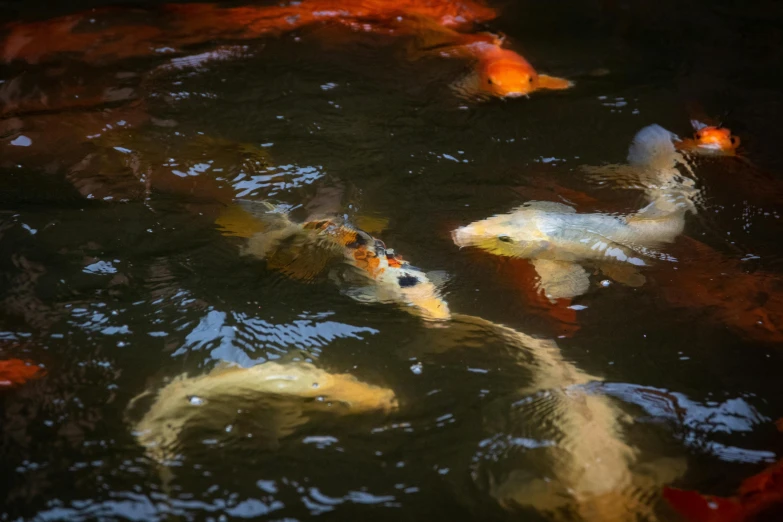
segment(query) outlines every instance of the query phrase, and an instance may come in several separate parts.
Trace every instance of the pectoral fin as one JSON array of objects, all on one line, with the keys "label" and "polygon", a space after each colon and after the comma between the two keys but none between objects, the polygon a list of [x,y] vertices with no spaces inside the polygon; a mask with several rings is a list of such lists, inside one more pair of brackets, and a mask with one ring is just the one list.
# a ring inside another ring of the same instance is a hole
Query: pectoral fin
[{"label": "pectoral fin", "polygon": [[536,259],[532,263],[539,277],[538,286],[549,300],[553,302],[558,299],[575,297],[583,294],[589,289],[589,277],[584,268],[577,264],[559,261]]},{"label": "pectoral fin", "polygon": [[567,89],[573,87],[574,83],[568,80],[564,79],[542,74],[538,76],[538,88],[541,89],[562,90]]},{"label": "pectoral fin", "polygon": [[637,269],[633,265],[627,264],[606,263],[599,266],[600,270],[608,277],[617,282],[632,287],[641,287],[646,281],[645,276],[639,273]]}]

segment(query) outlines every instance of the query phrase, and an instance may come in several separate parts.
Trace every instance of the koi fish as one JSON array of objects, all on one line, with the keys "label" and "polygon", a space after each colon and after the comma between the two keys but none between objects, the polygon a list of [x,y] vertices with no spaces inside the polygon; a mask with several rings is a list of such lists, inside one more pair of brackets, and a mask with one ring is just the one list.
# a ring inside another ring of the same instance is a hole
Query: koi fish
[{"label": "koi fish", "polygon": [[[440,40],[437,51],[440,56],[467,58],[475,63],[473,72],[454,85],[454,91],[465,97],[476,98],[525,96],[540,89],[565,89],[574,85],[569,81],[537,73],[527,60],[512,50],[502,48],[502,40],[492,35],[462,33],[457,31],[474,23],[492,19],[497,15],[491,8],[470,2],[402,2],[355,0],[311,0],[288,6],[251,6],[228,8],[213,4],[176,4],[164,6],[165,22],[162,27],[132,25],[115,25],[95,31],[96,19],[109,18],[117,14],[117,10],[108,9],[31,24],[13,25],[5,45],[4,60],[23,59],[31,64],[57,53],[79,53],[85,62],[99,63],[138,56],[181,51],[187,46],[215,39],[247,39],[276,35],[320,22],[330,22],[344,25],[356,30],[398,35],[413,35],[420,41]],[[90,25],[84,22],[89,14]]]},{"label": "koi fish", "polygon": [[224,234],[249,239],[244,253],[266,260],[267,267],[298,279],[309,280],[322,273],[334,261],[342,261],[328,273],[331,279],[338,283],[349,297],[361,302],[394,303],[428,320],[446,320],[450,318],[450,311],[437,286],[423,271],[411,265],[377,239],[361,230],[326,219],[320,219],[297,224],[270,205],[245,203],[244,208],[238,204],[230,208],[216,221]]},{"label": "koi fish", "polygon": [[136,439],[146,450],[148,456],[159,463],[166,464],[176,457],[182,446],[188,430],[214,429],[226,434],[226,425],[233,425],[239,416],[238,411],[266,411],[271,418],[259,426],[273,443],[289,435],[308,421],[308,415],[318,412],[342,416],[374,412],[389,413],[398,408],[397,398],[392,390],[362,382],[350,374],[333,374],[303,362],[282,364],[267,362],[248,368],[222,365],[205,375],[190,377],[184,374],[175,378],[156,393],[144,392],[130,401],[125,416],[130,420],[149,398],[155,398],[138,421],[132,423]]},{"label": "koi fish", "polygon": [[[224,7],[215,3],[183,4],[166,4],[157,13],[154,25],[145,23],[145,11],[110,8],[98,9],[39,22],[9,24],[1,58],[5,61],[22,60],[33,63],[51,59],[57,54],[77,53],[82,60],[92,63],[104,63],[114,60],[181,51],[184,47],[217,39],[252,39],[267,35],[276,35],[319,22],[351,23],[360,19],[368,22],[387,20],[406,14],[429,17],[444,27],[465,28],[473,24],[490,20],[496,17],[496,11],[482,4],[468,0],[455,1],[437,0],[422,2],[411,0],[396,1],[384,0],[308,0],[283,6],[256,6]],[[141,22],[129,23],[124,20],[139,18]]]},{"label": "koi fish", "polygon": [[695,120],[690,120],[695,132],[694,137],[690,139],[683,139],[675,141],[675,146],[680,150],[690,153],[700,155],[713,155],[734,156],[740,144],[740,138],[731,134],[730,129],[724,127],[707,125]]},{"label": "koi fish", "polygon": [[498,215],[458,228],[452,232],[453,242],[460,247],[477,247],[493,254],[531,260],[539,277],[538,286],[550,300],[575,297],[586,292],[589,287],[589,276],[582,264],[596,268],[615,281],[631,286],[642,286],[646,278],[638,272],[638,268],[649,266],[654,259],[668,259],[655,248],[674,241],[683,231],[686,213],[695,211],[693,181],[680,175],[672,166],[673,143],[669,132],[656,126],[642,129],[632,144],[628,159],[635,165],[645,165],[644,178],[639,175],[640,170],[635,168],[606,175],[621,179],[629,173],[634,175],[650,202],[637,212],[626,216],[597,213],[577,213],[574,207],[555,202],[531,201],[508,214]]},{"label": "koi fish", "polygon": [[499,44],[482,41],[460,45],[440,53],[444,56],[465,56],[475,61],[476,65],[466,77],[453,85],[453,89],[461,96],[471,98],[481,98],[488,97],[509,98],[527,96],[537,90],[561,90],[570,88],[574,85],[571,81],[538,73],[526,59],[511,49],[502,48]]},{"label": "koi fish", "polygon": [[[508,327],[476,317],[455,313],[450,328],[437,334],[442,337],[461,333],[464,328],[478,328],[488,332],[501,336],[518,349],[519,363],[531,370],[531,382],[508,401],[513,411],[509,413],[505,408],[500,418],[485,416],[492,444],[482,444],[473,461],[472,478],[506,509],[533,508],[553,521],[580,520],[589,522],[655,521],[655,505],[663,485],[671,482],[684,473],[685,464],[682,459],[664,458],[640,463],[640,453],[623,438],[623,422],[631,421],[612,398],[592,389],[590,385],[603,381],[601,377],[589,374],[566,359],[555,341],[532,337]],[[535,458],[518,467],[513,467],[512,454],[529,451]],[[519,440],[520,422],[526,442],[512,449],[505,441],[509,439]],[[530,426],[542,427],[543,433],[530,433]],[[540,468],[534,464],[540,459],[546,463]]]},{"label": "koi fish", "polygon": [[30,380],[42,377],[46,373],[44,369],[38,366],[19,359],[7,359],[5,360],[0,360],[0,388],[8,388],[20,385]]},{"label": "koi fish", "polygon": [[777,344],[783,342],[783,295],[780,290],[783,285],[783,278],[777,274],[761,271],[749,273],[744,270],[741,261],[729,258],[705,244],[684,235],[677,241],[674,252],[682,259],[675,270],[668,270],[656,276],[664,296],[671,305],[709,310],[711,315],[741,336],[761,342]]},{"label": "koi fish", "polygon": [[[666,487],[663,494],[667,501],[689,522],[748,522],[760,520],[772,520],[773,518],[761,518],[765,514],[774,516],[773,509],[779,515],[783,506],[783,461],[779,461],[758,474],[744,480],[733,497],[726,498],[700,494],[695,491],[689,491]],[[778,421],[778,427],[783,432],[783,421]]]}]

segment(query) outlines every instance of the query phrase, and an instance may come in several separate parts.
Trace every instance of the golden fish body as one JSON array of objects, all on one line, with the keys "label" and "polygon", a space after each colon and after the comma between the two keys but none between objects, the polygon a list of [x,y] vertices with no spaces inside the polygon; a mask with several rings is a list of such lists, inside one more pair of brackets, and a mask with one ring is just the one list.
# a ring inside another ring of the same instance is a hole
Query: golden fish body
[{"label": "golden fish body", "polygon": [[[279,364],[272,361],[248,368],[232,367],[219,368],[205,375],[194,377],[180,375],[160,390],[146,413],[134,424],[134,432],[138,442],[146,449],[149,456],[160,463],[165,463],[176,457],[182,445],[182,437],[186,429],[224,429],[238,417],[238,411],[252,411],[262,406],[271,411],[271,422],[267,429],[271,438],[278,439],[289,435],[299,426],[307,422],[307,413],[319,411],[339,415],[357,414],[371,412],[391,412],[397,408],[397,398],[392,390],[365,383],[348,374],[331,374],[308,363]],[[136,402],[150,394],[146,393],[134,399],[130,407]]]}]

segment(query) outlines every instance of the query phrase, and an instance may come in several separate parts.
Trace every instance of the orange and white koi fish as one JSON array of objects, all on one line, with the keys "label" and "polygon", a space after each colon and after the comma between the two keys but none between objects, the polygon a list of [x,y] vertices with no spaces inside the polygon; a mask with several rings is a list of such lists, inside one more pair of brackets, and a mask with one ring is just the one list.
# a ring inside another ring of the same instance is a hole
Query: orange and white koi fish
[{"label": "orange and white koi fish", "polygon": [[4,360],[0,360],[0,389],[14,387],[25,383],[30,380],[42,377],[46,372],[41,367],[19,359],[8,359]]},{"label": "orange and white koi fish", "polygon": [[675,147],[680,150],[689,153],[701,155],[718,155],[731,156],[735,155],[740,143],[740,138],[731,134],[730,129],[724,127],[707,125],[695,120],[691,120],[695,133],[693,138],[688,138],[675,141]]},{"label": "orange and white koi fish", "polygon": [[[744,480],[734,496],[727,498],[701,494],[695,491],[689,491],[672,488],[664,488],[664,498],[689,522],[749,522],[765,520],[780,520],[779,516],[783,513],[783,461],[779,461],[760,473]],[[783,420],[779,420],[778,426],[783,432]]]},{"label": "orange and white koi fish", "polygon": [[426,319],[439,321],[449,319],[451,315],[448,305],[441,297],[439,288],[424,272],[410,264],[385,246],[383,242],[358,229],[325,218],[297,224],[270,205],[255,203],[231,206],[216,222],[226,235],[249,238],[245,253],[266,260],[267,267],[299,279],[310,280],[325,270],[333,261],[341,260],[338,266],[347,270],[331,269],[330,275],[341,287],[346,295],[360,302],[394,303]]}]

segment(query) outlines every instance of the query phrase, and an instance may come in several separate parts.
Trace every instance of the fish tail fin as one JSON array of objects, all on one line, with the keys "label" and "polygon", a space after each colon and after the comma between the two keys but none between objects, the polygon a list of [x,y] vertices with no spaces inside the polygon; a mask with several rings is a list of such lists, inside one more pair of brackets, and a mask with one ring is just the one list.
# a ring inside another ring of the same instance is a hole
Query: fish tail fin
[{"label": "fish tail fin", "polygon": [[689,522],[741,522],[744,517],[741,505],[733,499],[703,495],[695,491],[682,490],[674,488],[664,487],[663,496],[669,504]]},{"label": "fish tail fin", "polygon": [[562,90],[570,88],[574,86],[574,82],[561,78],[551,76],[544,74],[540,74],[538,77],[538,89]]},{"label": "fish tail fin", "polygon": [[629,164],[636,166],[643,166],[657,168],[670,168],[675,166],[680,157],[675,148],[674,142],[679,141],[679,137],[673,133],[656,124],[652,124],[643,128],[635,135],[629,148],[628,159]]}]

